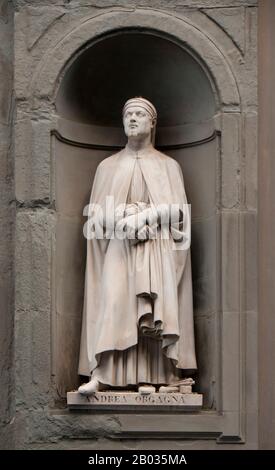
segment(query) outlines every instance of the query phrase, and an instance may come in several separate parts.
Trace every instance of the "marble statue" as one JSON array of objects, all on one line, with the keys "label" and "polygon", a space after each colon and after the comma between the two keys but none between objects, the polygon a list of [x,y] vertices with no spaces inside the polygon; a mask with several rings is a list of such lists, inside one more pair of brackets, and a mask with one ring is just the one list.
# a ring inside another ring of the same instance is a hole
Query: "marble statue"
[{"label": "marble statue", "polygon": [[[157,112],[153,104],[143,98],[137,97],[127,101],[123,109],[123,123],[128,142],[123,150],[103,160],[99,165],[94,179],[90,202],[94,230],[93,236],[87,237],[87,253],[85,287],[79,366],[79,375],[89,376],[89,381],[79,387],[78,392],[84,395],[91,395],[98,391],[115,388],[126,389],[137,389],[140,393],[154,391],[156,386],[162,387],[160,391],[173,390],[180,384],[185,384],[183,378],[194,372],[197,367],[195,354],[190,253],[190,218],[181,168],[177,161],[156,150],[154,146]],[[114,209],[114,218],[108,208],[112,201]]]}]

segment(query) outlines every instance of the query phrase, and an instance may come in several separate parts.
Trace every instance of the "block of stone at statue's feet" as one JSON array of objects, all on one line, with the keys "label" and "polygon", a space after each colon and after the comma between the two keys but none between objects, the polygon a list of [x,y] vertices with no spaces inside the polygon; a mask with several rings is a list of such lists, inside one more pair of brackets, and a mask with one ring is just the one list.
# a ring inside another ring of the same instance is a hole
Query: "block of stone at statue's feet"
[{"label": "block of stone at statue's feet", "polygon": [[192,392],[192,385],[180,385],[179,390],[180,388],[180,393],[187,394],[191,394]]},{"label": "block of stone at statue's feet", "polygon": [[138,392],[143,395],[154,393],[156,392],[156,388],[154,386],[150,385],[141,385],[140,387],[139,385]]},{"label": "block of stone at statue's feet", "polygon": [[161,386],[159,389],[159,393],[175,393],[179,392],[179,387],[175,386],[171,386],[167,385],[169,386]]}]

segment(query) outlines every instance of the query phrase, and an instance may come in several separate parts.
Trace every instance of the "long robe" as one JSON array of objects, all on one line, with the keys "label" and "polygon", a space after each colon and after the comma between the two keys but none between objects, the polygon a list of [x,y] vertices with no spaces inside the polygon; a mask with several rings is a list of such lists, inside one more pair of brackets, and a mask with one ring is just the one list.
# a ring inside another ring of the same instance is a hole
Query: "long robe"
[{"label": "long robe", "polygon": [[[188,233],[190,221],[185,208],[182,227],[170,225],[169,239],[157,238],[133,245],[127,240],[109,239],[93,239],[87,241],[87,256],[84,303],[79,366],[79,374],[84,375],[96,375],[101,382],[115,386],[122,386],[144,382],[149,383],[170,383],[179,378],[182,369],[196,370],[194,339],[192,292],[190,254],[189,248],[180,250],[178,239],[179,231],[184,240]],[[138,153],[134,152],[126,146],[124,150],[102,161],[97,169],[92,190],[90,202],[105,208],[106,196],[113,196],[115,208],[120,204],[129,202],[129,194],[134,193],[133,184],[137,159],[144,181],[149,204],[178,204],[183,208],[186,200],[181,169],[175,160],[157,151],[151,146]]]}]

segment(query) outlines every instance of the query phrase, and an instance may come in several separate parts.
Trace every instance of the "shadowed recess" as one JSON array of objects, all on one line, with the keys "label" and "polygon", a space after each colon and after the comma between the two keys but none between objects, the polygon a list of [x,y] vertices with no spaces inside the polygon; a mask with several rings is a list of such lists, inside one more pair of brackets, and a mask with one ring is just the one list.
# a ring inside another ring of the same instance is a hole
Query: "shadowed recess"
[{"label": "shadowed recess", "polygon": [[212,118],[215,112],[215,105],[213,91],[209,80],[200,64],[183,48],[169,40],[151,34],[132,31],[126,31],[105,38],[85,50],[73,63],[65,75],[58,93],[56,104],[58,114],[65,118],[84,123],[114,127],[121,127],[121,111],[124,103],[129,97],[138,96],[144,96],[155,104],[159,114],[158,126],[162,127],[182,125]]}]

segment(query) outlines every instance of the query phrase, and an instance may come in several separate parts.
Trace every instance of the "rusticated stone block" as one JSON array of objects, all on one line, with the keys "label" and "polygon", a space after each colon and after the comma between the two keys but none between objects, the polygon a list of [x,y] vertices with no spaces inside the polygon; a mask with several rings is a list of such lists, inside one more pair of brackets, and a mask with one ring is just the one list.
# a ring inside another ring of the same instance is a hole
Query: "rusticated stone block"
[{"label": "rusticated stone block", "polygon": [[50,211],[46,209],[37,209],[35,210],[22,210],[17,214],[16,231],[16,308],[23,311],[29,310],[44,311],[45,308],[49,309],[51,302],[51,277],[52,245],[54,237],[55,215]]}]

